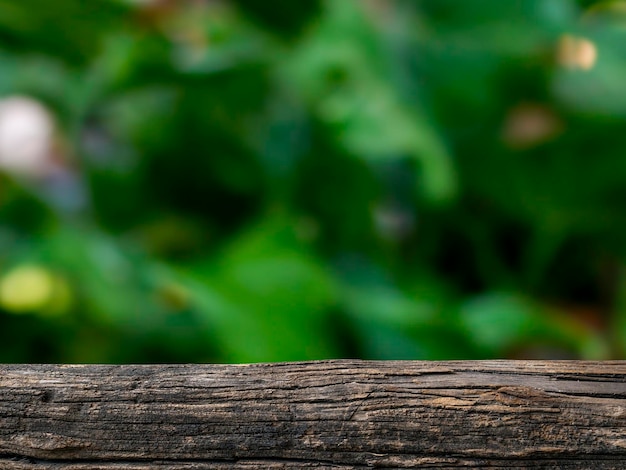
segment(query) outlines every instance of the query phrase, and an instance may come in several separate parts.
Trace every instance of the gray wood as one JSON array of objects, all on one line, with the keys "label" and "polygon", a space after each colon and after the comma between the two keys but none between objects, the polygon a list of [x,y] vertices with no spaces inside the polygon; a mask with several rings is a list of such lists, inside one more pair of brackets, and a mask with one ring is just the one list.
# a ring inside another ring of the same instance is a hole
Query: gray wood
[{"label": "gray wood", "polygon": [[320,362],[238,365],[152,365],[148,366],[70,365],[0,365],[0,469],[143,470],[164,468],[186,470],[240,468],[424,468],[578,468],[609,469],[626,468],[626,362],[507,361],[407,362],[325,361]]}]

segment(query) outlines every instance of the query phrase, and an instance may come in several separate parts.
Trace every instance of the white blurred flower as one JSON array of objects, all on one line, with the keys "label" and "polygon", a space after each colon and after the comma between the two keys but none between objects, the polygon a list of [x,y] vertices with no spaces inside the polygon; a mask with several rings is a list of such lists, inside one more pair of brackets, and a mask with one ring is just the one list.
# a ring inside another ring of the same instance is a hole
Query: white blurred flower
[{"label": "white blurred flower", "polygon": [[21,96],[12,96],[0,100],[0,169],[17,175],[34,177],[41,176],[47,173],[52,163],[54,139],[54,122],[46,108],[34,99]]},{"label": "white blurred flower", "polygon": [[42,104],[32,98],[14,95],[0,99],[0,172],[4,172],[19,178],[32,191],[38,194],[52,205],[64,211],[74,212],[82,209],[87,203],[84,187],[79,175],[69,164],[52,115]]}]

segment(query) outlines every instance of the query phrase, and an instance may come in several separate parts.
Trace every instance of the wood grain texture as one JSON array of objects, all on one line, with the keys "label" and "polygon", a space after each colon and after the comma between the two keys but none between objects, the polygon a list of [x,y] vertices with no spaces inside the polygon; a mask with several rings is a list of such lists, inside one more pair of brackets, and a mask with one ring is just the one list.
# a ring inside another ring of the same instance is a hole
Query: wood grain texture
[{"label": "wood grain texture", "polygon": [[143,470],[164,468],[186,470],[240,468],[458,468],[563,468],[626,469],[626,362],[506,361],[410,362],[327,361],[319,362],[241,365],[71,366],[37,365],[0,365],[0,469]]}]

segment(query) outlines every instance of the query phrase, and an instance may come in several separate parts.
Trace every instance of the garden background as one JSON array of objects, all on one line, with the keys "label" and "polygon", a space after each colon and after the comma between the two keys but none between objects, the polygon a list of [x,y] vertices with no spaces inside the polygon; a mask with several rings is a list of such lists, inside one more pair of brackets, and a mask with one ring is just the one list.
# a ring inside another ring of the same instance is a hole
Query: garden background
[{"label": "garden background", "polygon": [[354,357],[370,359],[626,358],[626,3],[565,0],[271,0],[143,0],[0,0],[0,362],[255,362]]}]

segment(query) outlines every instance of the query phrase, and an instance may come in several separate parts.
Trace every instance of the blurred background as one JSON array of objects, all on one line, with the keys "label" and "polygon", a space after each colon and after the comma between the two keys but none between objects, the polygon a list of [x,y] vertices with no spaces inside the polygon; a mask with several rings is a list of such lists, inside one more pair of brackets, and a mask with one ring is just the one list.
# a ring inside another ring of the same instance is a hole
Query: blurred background
[{"label": "blurred background", "polygon": [[255,362],[335,358],[408,359],[559,358],[588,359],[626,358],[626,1],[542,0],[298,0],[54,0],[0,0],[0,362]]}]

